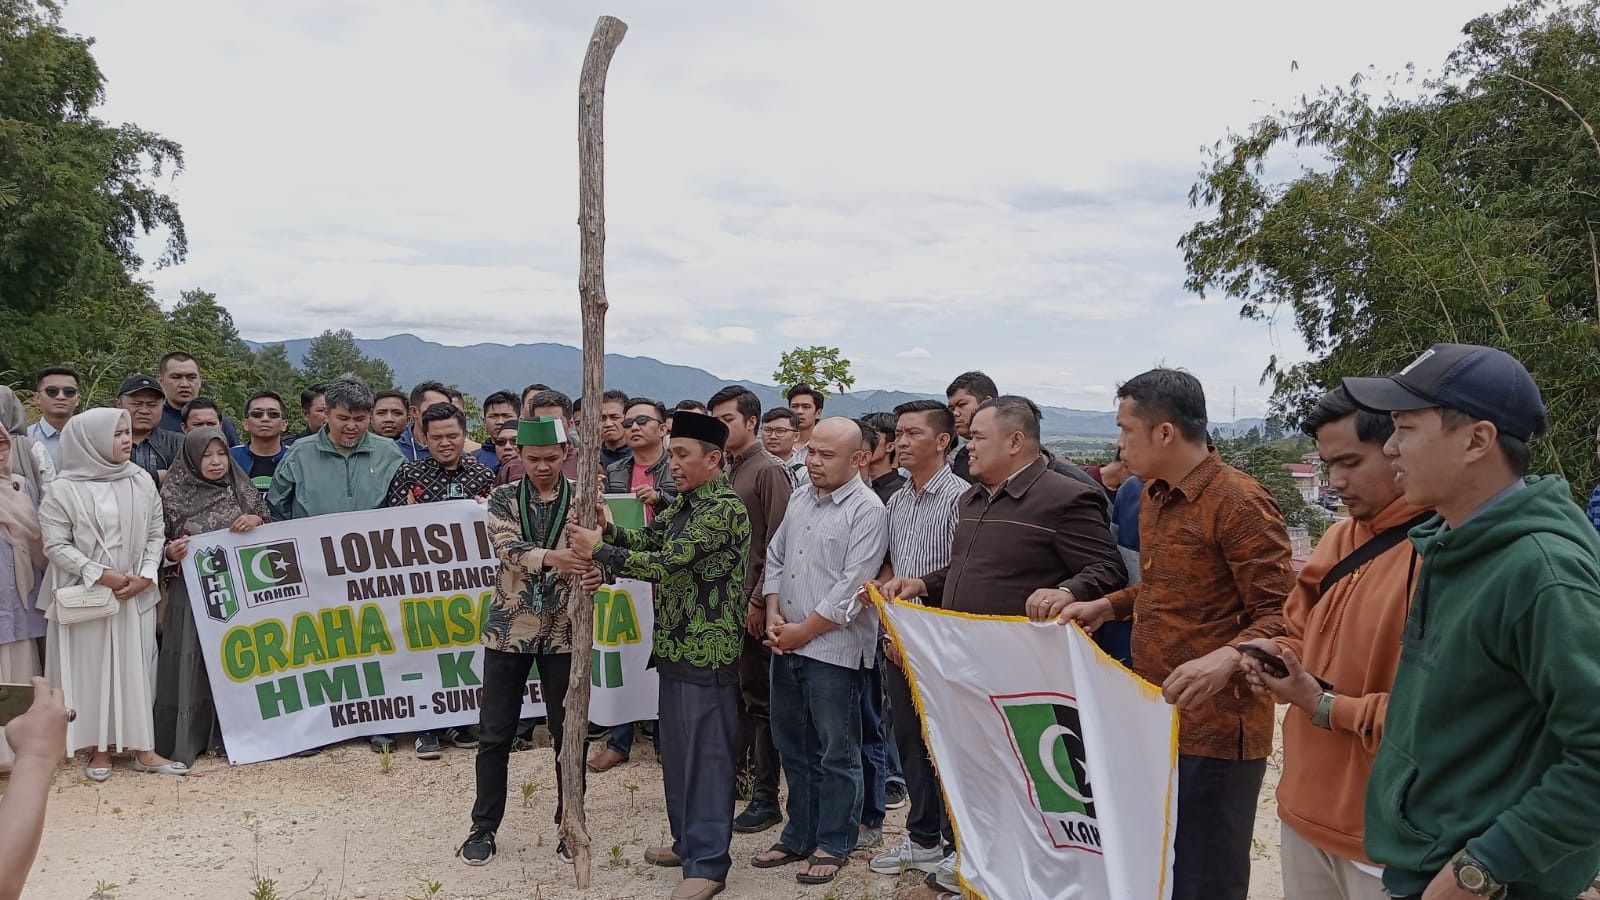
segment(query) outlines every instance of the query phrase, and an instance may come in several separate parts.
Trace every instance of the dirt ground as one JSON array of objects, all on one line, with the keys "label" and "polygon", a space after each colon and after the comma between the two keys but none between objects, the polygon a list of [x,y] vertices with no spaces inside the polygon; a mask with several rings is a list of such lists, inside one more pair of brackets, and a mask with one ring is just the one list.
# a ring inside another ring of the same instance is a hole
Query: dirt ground
[{"label": "dirt ground", "polygon": [[[173,900],[177,898],[438,900],[560,900],[564,898],[667,898],[678,872],[642,864],[644,848],[663,842],[667,826],[658,765],[649,742],[639,740],[630,763],[589,779],[588,818],[596,855],[593,887],[586,893],[575,890],[571,867],[555,857],[556,830],[552,822],[556,792],[551,749],[512,754],[508,808],[493,863],[469,868],[453,856],[467,832],[474,789],[473,750],[447,749],[441,760],[420,761],[408,752],[394,755],[387,772],[364,742],[334,748],[319,756],[230,768],[222,759],[202,759],[188,778],[136,774],[118,757],[112,779],[98,786],[82,777],[82,760],[57,772],[44,840],[24,897],[45,900]],[[860,852],[833,886],[802,886],[793,879],[794,868],[755,870],[747,859],[776,840],[775,829],[759,835],[735,835],[727,899],[822,898],[829,900],[933,899],[914,874],[898,878],[871,874]],[[1272,795],[1279,760],[1271,760],[1258,816],[1251,898],[1282,900],[1277,823]],[[890,812],[884,841],[897,842],[903,832],[904,810]]]}]

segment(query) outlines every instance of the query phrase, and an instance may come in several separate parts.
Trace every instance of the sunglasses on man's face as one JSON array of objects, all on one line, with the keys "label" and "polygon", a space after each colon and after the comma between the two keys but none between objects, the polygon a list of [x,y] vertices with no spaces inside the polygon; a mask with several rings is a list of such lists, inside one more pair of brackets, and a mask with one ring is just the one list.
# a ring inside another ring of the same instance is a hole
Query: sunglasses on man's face
[{"label": "sunglasses on man's face", "polygon": [[515,437],[509,438],[498,439],[493,442],[495,446],[509,448],[517,446]]},{"label": "sunglasses on man's face", "polygon": [[662,423],[661,419],[643,415],[635,417],[624,419],[621,423],[623,427],[628,428],[636,426],[643,426],[649,423]]},{"label": "sunglasses on man's face", "polygon": [[76,387],[50,386],[43,388],[43,392],[50,398],[66,397],[70,399],[78,396],[80,390]]},{"label": "sunglasses on man's face", "polygon": [[247,413],[248,417],[254,419],[279,419],[284,416],[279,411],[267,409],[254,409]]}]

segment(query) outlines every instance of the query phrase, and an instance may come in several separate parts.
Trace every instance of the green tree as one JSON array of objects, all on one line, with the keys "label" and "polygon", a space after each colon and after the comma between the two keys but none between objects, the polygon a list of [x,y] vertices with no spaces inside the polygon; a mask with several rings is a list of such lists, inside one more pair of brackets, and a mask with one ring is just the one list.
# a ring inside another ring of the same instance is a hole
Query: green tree
[{"label": "green tree", "polygon": [[830,396],[833,392],[829,388],[837,388],[837,393],[846,393],[857,381],[850,373],[851,362],[841,357],[840,349],[818,346],[795,348],[782,354],[779,365],[773,376],[777,383],[784,388],[803,383],[811,385],[825,396]]},{"label": "green tree", "polygon": [[[0,0],[0,309],[0,368],[25,371],[49,359],[37,345],[63,337],[81,340],[86,331],[68,327],[59,314],[70,303],[86,304],[104,316],[111,301],[140,303],[134,295],[147,292],[131,276],[144,263],[137,250],[138,237],[162,229],[167,235],[159,263],[181,262],[187,249],[184,227],[175,202],[156,187],[165,172],[180,172],[184,160],[179,144],[132,125],[115,126],[94,118],[90,112],[103,98],[103,77],[90,51],[91,40],[67,33],[59,24],[60,8],[53,0]],[[42,333],[29,316],[55,311]]]},{"label": "green tree", "polygon": [[[1373,97],[1362,76],[1268,115],[1243,134],[1230,134],[1215,146],[1190,199],[1209,215],[1182,238],[1191,289],[1233,297],[1245,318],[1265,320],[1288,314],[1314,357],[1290,366],[1273,357],[1265,370],[1275,386],[1274,416],[1296,422],[1320,393],[1345,376],[1396,371],[1435,341],[1501,346],[1524,362],[1539,382],[1551,414],[1552,434],[1534,444],[1534,469],[1564,474],[1582,494],[1595,479],[1593,398],[1600,393],[1600,191],[1600,138],[1600,1],[1549,3],[1525,0],[1495,15],[1474,19],[1437,78],[1418,81],[1410,71],[1389,77],[1385,96]],[[1279,179],[1289,149],[1320,162]]]},{"label": "green tree", "polygon": [[330,381],[344,374],[353,372],[366,380],[375,391],[394,388],[394,375],[390,366],[382,360],[368,357],[360,351],[351,332],[346,329],[325,331],[311,342],[302,360],[302,367],[306,384]]},{"label": "green tree", "polygon": [[103,77],[90,51],[91,41],[61,29],[59,5],[51,0],[0,0],[0,378],[31,389],[31,373],[45,364],[68,362],[80,368],[89,403],[104,402],[128,373],[150,368],[164,333],[164,318],[146,286],[132,275],[143,262],[135,249],[138,237],[158,230],[167,233],[161,263],[181,261],[186,251],[185,231],[175,203],[156,188],[166,171],[176,173],[183,163],[180,145],[132,125],[112,125],[93,118],[92,109],[103,100]]}]

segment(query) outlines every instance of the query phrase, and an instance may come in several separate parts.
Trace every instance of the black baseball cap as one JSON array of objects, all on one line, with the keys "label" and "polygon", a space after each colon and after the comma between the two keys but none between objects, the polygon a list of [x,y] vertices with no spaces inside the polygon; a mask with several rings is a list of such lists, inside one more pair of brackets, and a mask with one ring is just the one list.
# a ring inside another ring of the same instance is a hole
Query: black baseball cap
[{"label": "black baseball cap", "polygon": [[1524,366],[1507,352],[1487,346],[1443,343],[1434,345],[1394,376],[1343,378],[1343,386],[1358,405],[1370,411],[1382,413],[1440,407],[1454,408],[1483,421],[1493,422],[1501,433],[1527,442],[1545,432],[1547,425],[1547,414],[1538,387]]},{"label": "black baseball cap", "polygon": [[157,380],[147,375],[137,374],[128,377],[121,385],[117,396],[121,397],[145,391],[153,391],[164,396],[164,391]]}]

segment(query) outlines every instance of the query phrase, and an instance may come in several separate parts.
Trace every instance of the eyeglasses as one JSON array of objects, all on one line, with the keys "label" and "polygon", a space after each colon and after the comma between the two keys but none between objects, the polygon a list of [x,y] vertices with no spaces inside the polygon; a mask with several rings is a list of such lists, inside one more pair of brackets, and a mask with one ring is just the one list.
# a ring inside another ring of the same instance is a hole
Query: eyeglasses
[{"label": "eyeglasses", "polygon": [[280,419],[284,417],[279,411],[266,409],[252,409],[247,414],[248,418],[259,419],[263,418],[270,419]]},{"label": "eyeglasses", "polygon": [[791,434],[796,433],[796,429],[790,428],[781,428],[765,427],[761,430],[766,434],[779,435]]},{"label": "eyeglasses", "polygon": [[517,446],[516,442],[516,438],[506,438],[496,440],[492,443],[498,447],[504,447],[509,448]]},{"label": "eyeglasses", "polygon": [[643,426],[649,423],[662,423],[661,419],[642,415],[622,420],[621,425],[626,428],[630,428],[636,426]]},{"label": "eyeglasses", "polygon": [[49,398],[59,398],[57,397],[73,398],[79,396],[79,389],[75,387],[49,386],[42,389]]}]

